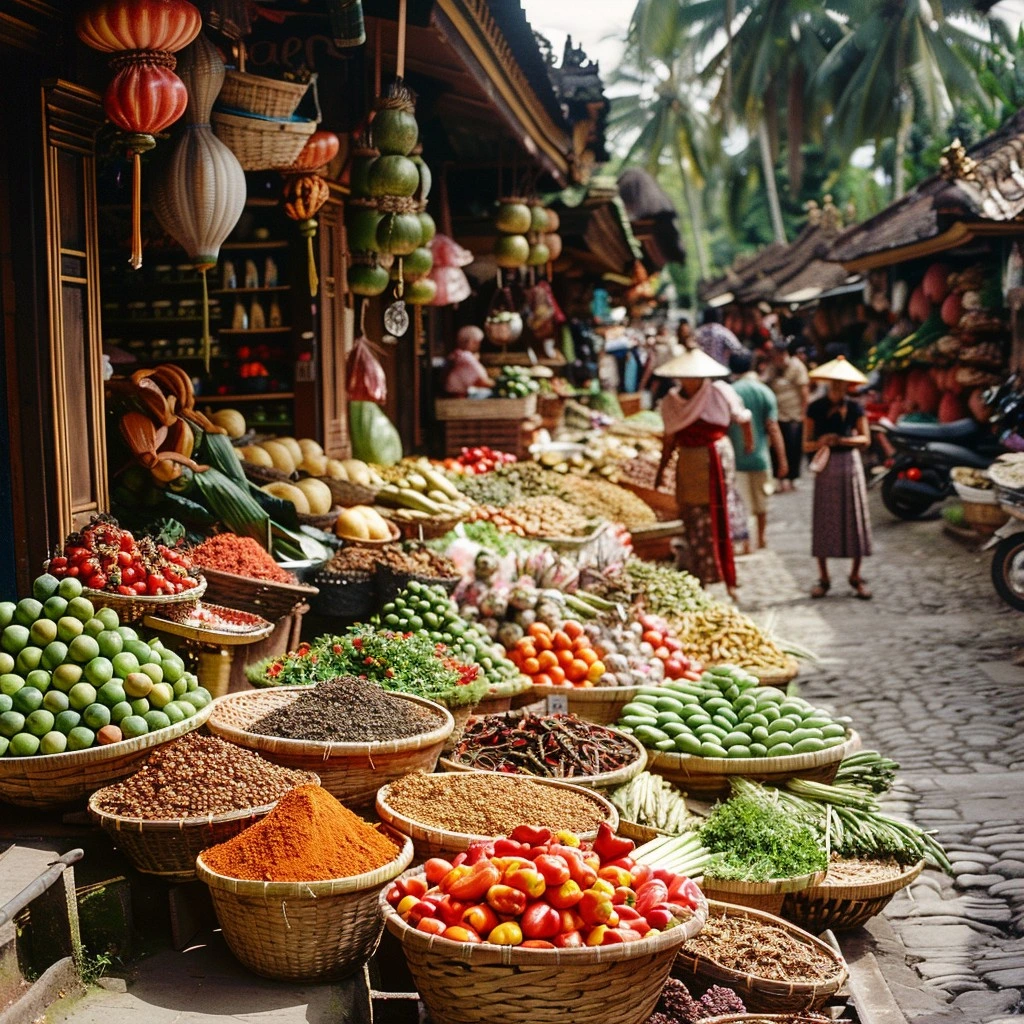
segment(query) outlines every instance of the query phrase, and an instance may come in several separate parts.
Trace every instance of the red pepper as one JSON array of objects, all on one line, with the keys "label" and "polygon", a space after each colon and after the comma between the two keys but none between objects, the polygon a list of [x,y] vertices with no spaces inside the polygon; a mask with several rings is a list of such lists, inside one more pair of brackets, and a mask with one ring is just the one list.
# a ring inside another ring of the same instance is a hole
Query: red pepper
[{"label": "red pepper", "polygon": [[664,882],[658,879],[651,879],[637,890],[635,906],[640,914],[646,916],[647,911],[655,906],[668,901],[668,887]]},{"label": "red pepper", "polygon": [[500,915],[520,916],[527,907],[527,897],[525,893],[507,884],[497,884],[491,886],[486,895],[486,902]]},{"label": "red pepper", "polygon": [[615,887],[627,887],[631,885],[631,874],[629,870],[619,867],[606,866],[601,868],[598,873],[598,878],[609,882]]},{"label": "red pepper", "polygon": [[505,873],[504,880],[507,884],[524,893],[532,899],[538,899],[543,895],[546,889],[544,878],[538,871],[532,868],[521,867]]},{"label": "red pepper", "polygon": [[615,889],[612,900],[616,906],[632,908],[635,905],[636,895],[633,889],[627,886],[620,886]]},{"label": "red pepper", "polygon": [[642,885],[653,877],[653,870],[650,865],[642,864],[636,864],[631,872],[631,886],[634,890],[638,890]]},{"label": "red pepper", "polygon": [[578,908],[580,914],[588,925],[595,926],[607,924],[615,912],[611,899],[607,894],[598,892],[592,889],[588,889],[584,892]]},{"label": "red pepper", "polygon": [[471,843],[466,852],[466,863],[472,865],[485,858],[489,858],[495,856],[495,850],[493,841],[487,840],[482,840]]},{"label": "red pepper", "polygon": [[485,935],[490,933],[500,922],[493,909],[485,904],[478,904],[466,909],[463,914],[462,923],[474,930],[478,935]]},{"label": "red pepper", "polygon": [[635,843],[629,838],[617,836],[607,821],[602,821],[599,826],[597,837],[594,841],[593,848],[603,863],[627,856],[632,853],[635,848]]},{"label": "red pepper", "polygon": [[447,885],[447,891],[453,899],[471,903],[477,902],[484,897],[489,889],[501,880],[501,871],[488,860],[481,860],[472,865],[468,872]]},{"label": "red pepper", "polygon": [[669,887],[669,898],[675,903],[694,909],[698,906],[702,895],[700,889],[693,880],[684,876],[679,876]]},{"label": "red pepper", "polygon": [[552,840],[552,833],[551,829],[525,825],[521,825],[512,830],[508,838],[516,842],[524,844],[530,848],[547,844]]},{"label": "red pepper", "polygon": [[575,930],[581,931],[587,926],[582,917],[574,909],[564,909],[559,911],[560,917],[560,931],[567,932]]},{"label": "red pepper", "polygon": [[528,939],[550,939],[557,935],[562,927],[559,912],[544,902],[539,902],[528,906],[520,921],[524,937]]},{"label": "red pepper", "polygon": [[416,929],[428,934],[437,935],[443,935],[448,926],[441,920],[431,917],[423,917],[416,924]]},{"label": "red pepper", "polygon": [[424,865],[424,870],[427,882],[431,885],[438,885],[445,876],[453,869],[453,865],[449,862],[441,858],[431,858],[426,861]]},{"label": "red pepper", "polygon": [[545,897],[550,904],[557,909],[564,910],[576,906],[582,900],[583,891],[576,881],[571,880],[558,887],[549,888],[545,893]]},{"label": "red pepper", "polygon": [[630,942],[639,941],[650,929],[647,927],[645,922],[639,922],[644,924],[646,931],[642,933],[634,928],[621,928],[617,929],[618,933],[621,937],[623,942]]},{"label": "red pepper", "polygon": [[524,843],[507,838],[502,838],[494,841],[494,855],[498,857],[508,857],[515,856],[524,857],[528,855],[529,847]]},{"label": "red pepper", "polygon": [[664,904],[650,909],[644,915],[645,919],[651,928],[655,928],[662,931],[675,921],[673,915],[666,908]]},{"label": "red pepper", "polygon": [[410,925],[415,926],[424,918],[429,917],[434,917],[439,910],[433,901],[419,900],[408,912],[407,921]]},{"label": "red pepper", "polygon": [[568,932],[564,932],[556,936],[554,940],[554,944],[556,948],[581,948],[585,945],[580,931],[575,930]]},{"label": "red pepper", "polygon": [[553,942],[539,939],[528,939],[521,943],[520,948],[548,949],[552,949],[556,948]]},{"label": "red pepper", "polygon": [[449,926],[457,925],[462,923],[463,916],[467,908],[467,904],[451,898],[447,897],[439,904],[438,913],[441,919]]},{"label": "red pepper", "polygon": [[534,862],[537,870],[543,877],[547,885],[557,887],[570,880],[570,872],[568,864],[564,858],[556,855],[544,854],[536,858]]},{"label": "red pepper", "polygon": [[581,852],[573,847],[557,845],[551,847],[551,854],[563,857],[566,861],[569,867],[571,879],[579,885],[581,889],[589,888],[597,878],[597,871],[586,863]]},{"label": "red pepper", "polygon": [[443,937],[452,941],[477,944],[482,941],[478,933],[474,930],[463,925],[454,925],[449,927],[443,932]]}]

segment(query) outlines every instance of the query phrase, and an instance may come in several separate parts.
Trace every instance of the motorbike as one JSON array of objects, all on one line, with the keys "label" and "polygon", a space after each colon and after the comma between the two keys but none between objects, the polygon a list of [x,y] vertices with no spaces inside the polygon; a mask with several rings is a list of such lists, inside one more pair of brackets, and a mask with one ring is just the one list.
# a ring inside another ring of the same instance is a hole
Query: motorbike
[{"label": "motorbike", "polygon": [[996,592],[1006,604],[1018,611],[1024,611],[1024,506],[1002,499],[999,504],[1010,516],[1006,524],[998,529],[981,550],[994,549],[991,567],[991,577]]},{"label": "motorbike", "polygon": [[951,472],[957,465],[981,469],[987,468],[1003,449],[987,425],[966,418],[945,424],[919,423],[882,423],[887,440],[895,450],[891,468],[885,473],[872,479],[870,486],[880,485],[883,504],[890,513],[900,519],[911,520],[922,518],[935,504],[954,494]]}]

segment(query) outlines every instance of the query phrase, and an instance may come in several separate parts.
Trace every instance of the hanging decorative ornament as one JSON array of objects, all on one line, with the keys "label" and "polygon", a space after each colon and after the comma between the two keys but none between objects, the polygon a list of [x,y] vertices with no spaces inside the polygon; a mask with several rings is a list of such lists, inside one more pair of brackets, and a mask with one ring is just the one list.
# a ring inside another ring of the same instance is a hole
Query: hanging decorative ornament
[{"label": "hanging decorative ornament", "polygon": [[84,44],[101,52],[113,54],[109,65],[116,73],[104,94],[104,108],[108,118],[126,134],[126,147],[132,163],[131,266],[137,270],[142,264],[141,211],[141,154],[156,146],[156,136],[184,115],[188,99],[184,85],[175,73],[175,53],[190,44],[202,29],[200,11],[188,0],[100,0],[81,13],[76,22],[76,33]]},{"label": "hanging decorative ornament", "polygon": [[209,311],[206,272],[217,264],[221,245],[236,225],[244,209],[246,194],[245,175],[235,155],[214,135],[210,123],[210,111],[224,81],[224,66],[216,47],[201,34],[182,56],[179,69],[189,96],[184,129],[177,138],[153,190],[153,209],[162,227],[179,242],[202,274],[203,288],[203,340],[205,367],[209,371],[210,348]]}]

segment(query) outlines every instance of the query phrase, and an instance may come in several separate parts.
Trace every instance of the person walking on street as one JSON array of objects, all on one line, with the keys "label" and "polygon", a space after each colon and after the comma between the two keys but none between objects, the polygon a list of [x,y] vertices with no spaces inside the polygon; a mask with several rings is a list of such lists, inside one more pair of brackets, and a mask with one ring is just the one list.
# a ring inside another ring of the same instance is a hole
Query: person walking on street
[{"label": "person walking on street", "polygon": [[[752,451],[746,451],[744,435],[736,424],[730,427],[730,439],[735,452],[738,488],[747,508],[756,519],[757,529],[756,548],[766,548],[767,511],[772,484],[770,448],[775,456],[780,475],[784,477],[788,470],[784,440],[779,427],[776,398],[771,390],[761,382],[752,368],[753,354],[749,352],[735,353],[730,357],[729,368],[736,377],[733,387],[750,413],[754,443]],[[745,553],[750,553],[753,545],[748,539]]]},{"label": "person walking on street", "polygon": [[808,405],[804,428],[803,451],[814,454],[810,466],[816,475],[813,502],[812,555],[818,560],[819,580],[811,592],[812,598],[823,598],[830,590],[830,581],[827,558],[851,559],[850,584],[858,598],[866,600],[872,596],[861,576],[861,559],[870,555],[872,542],[866,487],[860,452],[870,446],[870,432],[866,416],[860,404],[849,397],[850,386],[867,383],[864,376],[841,356],[814,370],[813,379],[827,383],[827,394]]},{"label": "person walking on street", "polygon": [[795,489],[795,482],[800,477],[802,458],[803,427],[808,405],[810,388],[808,371],[803,361],[791,354],[790,346],[797,340],[791,337],[773,346],[766,382],[775,394],[778,408],[778,420],[785,444],[787,469],[784,474],[778,465],[776,471],[780,491],[789,491]]},{"label": "person walking on street", "polygon": [[[734,352],[744,351],[743,346],[734,332],[722,323],[722,315],[719,310],[709,307],[704,311],[702,324],[693,335],[693,340],[702,351],[723,366],[727,366],[730,355]],[[692,347],[692,342],[683,338],[681,330],[680,341],[688,347]]]},{"label": "person walking on street", "polygon": [[726,434],[731,423],[739,423],[744,433],[746,451],[754,447],[749,413],[732,387],[718,378],[728,376],[728,369],[695,348],[666,363],[655,372],[661,377],[678,379],[678,385],[667,394],[660,407],[664,425],[664,440],[655,485],[659,488],[673,453],[679,452],[676,473],[676,498],[686,530],[685,567],[705,585],[724,581],[731,596],[735,596],[737,582],[732,538],[728,514],[727,483],[718,444],[730,445]]}]

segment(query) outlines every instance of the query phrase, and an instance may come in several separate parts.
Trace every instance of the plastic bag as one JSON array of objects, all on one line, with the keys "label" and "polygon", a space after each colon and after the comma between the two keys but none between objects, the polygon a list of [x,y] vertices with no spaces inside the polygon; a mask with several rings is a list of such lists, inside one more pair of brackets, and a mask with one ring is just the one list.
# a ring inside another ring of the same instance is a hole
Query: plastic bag
[{"label": "plastic bag", "polygon": [[384,370],[374,354],[368,339],[361,335],[355,342],[347,361],[346,389],[349,401],[365,401],[383,405],[387,397],[387,383]]},{"label": "plastic bag", "polygon": [[554,337],[557,329],[566,320],[547,281],[543,280],[527,291],[526,323],[538,341]]},{"label": "plastic bag", "polygon": [[444,306],[458,303],[466,300],[471,295],[471,287],[465,273],[459,267],[440,267],[434,266],[429,276],[436,286],[435,296],[431,302],[431,306]]},{"label": "plastic bag", "polygon": [[444,268],[459,268],[469,265],[475,258],[472,252],[466,249],[444,234],[437,233],[429,244],[434,260],[434,266]]}]

